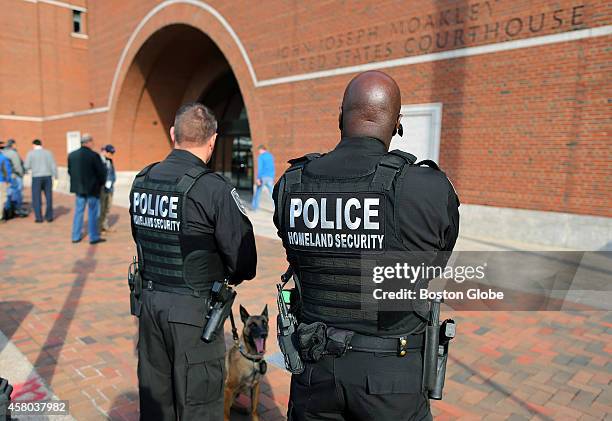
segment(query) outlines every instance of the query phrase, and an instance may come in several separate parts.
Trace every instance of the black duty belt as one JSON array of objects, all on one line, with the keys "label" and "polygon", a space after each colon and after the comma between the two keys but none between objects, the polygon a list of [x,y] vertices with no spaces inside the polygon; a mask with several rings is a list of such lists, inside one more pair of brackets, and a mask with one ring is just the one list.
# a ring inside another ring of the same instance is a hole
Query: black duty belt
[{"label": "black duty belt", "polygon": [[390,338],[371,336],[355,333],[351,339],[349,346],[351,351],[395,354],[402,357],[406,355],[409,350],[422,350],[424,343],[424,334],[408,335]]},{"label": "black duty belt", "polygon": [[151,281],[144,281],[143,289],[151,291],[158,291],[183,295],[187,295],[197,297],[207,297],[211,291],[195,290],[187,286],[172,286]]}]

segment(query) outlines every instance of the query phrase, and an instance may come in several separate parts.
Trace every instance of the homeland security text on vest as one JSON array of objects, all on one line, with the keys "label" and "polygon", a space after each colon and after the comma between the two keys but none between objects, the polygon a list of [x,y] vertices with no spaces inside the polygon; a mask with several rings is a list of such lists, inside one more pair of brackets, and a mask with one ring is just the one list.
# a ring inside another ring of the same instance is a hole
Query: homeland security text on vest
[{"label": "homeland security text on vest", "polygon": [[180,231],[180,221],[176,220],[178,217],[177,212],[179,197],[175,196],[162,195],[151,193],[133,192],[133,221],[135,225],[168,231]]},{"label": "homeland security text on vest", "polygon": [[287,241],[290,246],[311,247],[330,249],[349,249],[380,250],[384,249],[384,232],[379,221],[383,215],[379,215],[380,197],[348,197],[344,194],[340,197],[331,195],[324,197],[291,198],[289,206],[289,227],[294,230],[287,230]]}]

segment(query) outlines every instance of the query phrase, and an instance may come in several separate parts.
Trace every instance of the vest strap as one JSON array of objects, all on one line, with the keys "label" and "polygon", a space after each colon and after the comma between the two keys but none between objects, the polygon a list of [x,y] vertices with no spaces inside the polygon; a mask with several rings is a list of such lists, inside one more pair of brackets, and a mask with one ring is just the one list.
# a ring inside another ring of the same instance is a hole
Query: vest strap
[{"label": "vest strap", "polygon": [[160,162],[154,162],[143,168],[135,177],[135,179],[146,177],[149,172],[153,167],[159,163]]},{"label": "vest strap", "polygon": [[283,218],[283,212],[286,194],[293,191],[294,186],[299,185],[301,182],[303,168],[311,161],[318,158],[323,155],[316,153],[310,153],[298,158],[292,159],[288,161],[291,165],[291,166],[280,179],[276,207],[276,211],[279,218]]},{"label": "vest strap", "polygon": [[426,159],[420,161],[413,165],[416,166],[420,166],[425,165],[433,169],[440,171],[440,169],[437,163],[431,160]]},{"label": "vest strap", "polygon": [[206,174],[213,172],[210,168],[192,167],[183,175],[178,184],[177,187],[178,192],[184,195],[185,199],[189,191],[200,177]]},{"label": "vest strap", "polygon": [[393,183],[396,177],[402,170],[405,165],[411,165],[416,161],[416,157],[408,153],[400,151],[394,150],[383,156],[377,166],[376,171],[371,183],[371,187],[378,189],[382,189],[386,191],[390,190]]}]

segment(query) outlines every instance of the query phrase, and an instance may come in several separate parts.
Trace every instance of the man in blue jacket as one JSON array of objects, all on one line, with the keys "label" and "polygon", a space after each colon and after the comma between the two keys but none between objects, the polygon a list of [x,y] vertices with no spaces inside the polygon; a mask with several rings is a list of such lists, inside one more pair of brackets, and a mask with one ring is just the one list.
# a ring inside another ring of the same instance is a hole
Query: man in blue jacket
[{"label": "man in blue jacket", "polygon": [[[12,177],[12,169],[10,160],[0,151],[0,219],[4,220],[4,203],[6,202],[8,187]],[[3,149],[4,145],[1,141],[0,144],[0,149]]]},{"label": "man in blue jacket", "polygon": [[266,187],[271,198],[274,185],[275,168],[273,155],[268,151],[264,145],[260,145],[258,149],[259,153],[257,168],[256,189],[252,202],[252,208],[254,212],[259,208],[260,197],[262,188]]}]

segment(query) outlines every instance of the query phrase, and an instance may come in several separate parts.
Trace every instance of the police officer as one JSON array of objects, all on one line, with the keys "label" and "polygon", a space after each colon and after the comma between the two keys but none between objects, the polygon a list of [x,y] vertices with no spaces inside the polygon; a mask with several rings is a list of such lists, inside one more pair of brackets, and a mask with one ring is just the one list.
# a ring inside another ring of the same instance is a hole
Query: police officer
[{"label": "police officer", "polygon": [[222,331],[211,344],[201,341],[210,289],[214,281],[226,279],[234,285],[254,277],[256,268],[256,249],[252,227],[236,191],[224,177],[213,172],[207,165],[215,147],[217,123],[211,111],[201,103],[189,103],[178,109],[170,135],[175,149],[162,162],[145,167],[135,178],[130,196],[130,208],[132,231],[138,254],[138,274],[142,282],[142,293],[132,312],[139,316],[138,371],[141,420],[217,420],[223,418],[223,389],[225,345]]},{"label": "police officer", "polygon": [[[274,220],[286,251],[288,260],[298,277],[301,289],[298,336],[300,354],[305,363],[304,373],[292,375],[288,419],[293,420],[387,420],[432,419],[427,393],[422,384],[424,329],[428,311],[373,311],[361,305],[362,259],[388,252],[427,252],[452,251],[457,238],[459,222],[457,195],[448,179],[432,161],[418,163],[413,155],[399,151],[387,152],[393,135],[403,132],[400,122],[400,89],[391,77],[379,71],[369,71],[356,76],[346,88],[339,116],[341,140],[334,150],[322,156],[313,154],[289,161],[291,166],[275,186],[274,197],[276,208]],[[326,343],[324,351],[319,348],[322,338]]]}]

